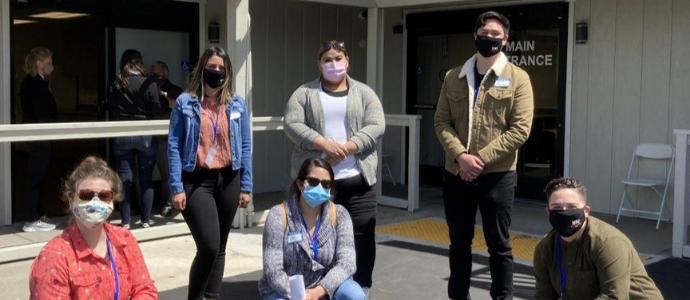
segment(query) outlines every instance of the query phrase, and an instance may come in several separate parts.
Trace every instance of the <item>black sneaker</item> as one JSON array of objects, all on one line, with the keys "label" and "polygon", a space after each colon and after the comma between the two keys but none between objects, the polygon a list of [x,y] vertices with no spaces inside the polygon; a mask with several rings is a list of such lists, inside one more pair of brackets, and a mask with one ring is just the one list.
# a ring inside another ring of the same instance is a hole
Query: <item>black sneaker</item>
[{"label": "black sneaker", "polygon": [[167,217],[171,216],[173,211],[173,207],[171,207],[167,206],[163,208],[160,214],[163,217]]}]

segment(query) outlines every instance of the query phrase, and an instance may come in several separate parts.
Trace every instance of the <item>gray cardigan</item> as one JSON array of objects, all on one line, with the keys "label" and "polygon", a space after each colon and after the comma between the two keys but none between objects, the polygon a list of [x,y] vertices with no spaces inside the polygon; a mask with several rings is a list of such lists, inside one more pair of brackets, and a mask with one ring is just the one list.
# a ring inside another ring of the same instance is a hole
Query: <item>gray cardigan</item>
[{"label": "gray cardigan", "polygon": [[[370,87],[347,76],[349,91],[347,97],[347,137],[358,146],[360,152],[355,154],[356,161],[367,183],[372,186],[376,183],[378,160],[376,148],[377,141],[383,134],[385,130],[385,116],[380,100]],[[324,113],[318,90],[321,80],[319,78],[299,87],[293,94],[289,100],[284,115],[284,131],[295,145],[291,160],[292,167],[291,172],[292,177],[295,178],[304,160],[313,157],[320,157],[323,153],[312,149],[314,140],[325,133]]]},{"label": "gray cardigan", "polygon": [[[356,270],[356,261],[352,221],[346,209],[340,205],[336,205],[336,228],[332,224],[329,205],[335,205],[330,201],[322,206],[321,217],[322,221],[317,235],[318,251],[318,261],[314,261],[314,255],[311,242],[302,223],[296,197],[284,202],[289,226],[286,230],[282,211],[278,204],[269,211],[263,234],[263,275],[258,284],[260,295],[265,296],[275,292],[287,299],[289,295],[289,276],[302,273],[306,288],[312,288],[317,285],[321,285],[332,299],[335,292],[340,285],[354,274]],[[288,243],[286,234],[299,231],[302,235],[302,240],[294,243]]]}]

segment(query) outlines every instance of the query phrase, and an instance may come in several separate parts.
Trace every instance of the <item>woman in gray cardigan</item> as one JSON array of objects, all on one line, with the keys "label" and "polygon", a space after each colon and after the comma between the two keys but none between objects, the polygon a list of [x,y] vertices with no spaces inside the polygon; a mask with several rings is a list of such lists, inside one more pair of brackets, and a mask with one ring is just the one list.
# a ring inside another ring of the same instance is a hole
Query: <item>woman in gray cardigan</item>
[{"label": "woman in gray cardigan", "polygon": [[284,132],[295,144],[292,156],[292,177],[296,177],[298,169],[306,158],[323,157],[333,166],[335,177],[335,187],[338,191],[333,202],[344,206],[352,216],[357,257],[357,271],[353,277],[367,292],[371,286],[376,252],[375,237],[376,215],[376,193],[373,187],[376,182],[378,161],[376,148],[377,140],[383,135],[385,128],[385,120],[381,103],[373,90],[366,85],[347,76],[349,60],[343,41],[330,41],[323,44],[318,55],[318,65],[322,75],[314,81],[304,84],[294,92],[287,105],[284,118]]},{"label": "woman in gray cardigan", "polygon": [[265,224],[263,236],[263,276],[259,282],[259,290],[264,300],[289,299],[289,277],[298,274],[303,276],[306,289],[306,298],[293,300],[313,300],[324,299],[347,300],[362,300],[367,299],[362,288],[351,277],[355,270],[355,255],[352,222],[346,209],[329,201],[334,178],[334,173],[327,161],[320,158],[312,158],[304,161],[299,171],[297,178],[293,181],[289,199],[271,209]]}]

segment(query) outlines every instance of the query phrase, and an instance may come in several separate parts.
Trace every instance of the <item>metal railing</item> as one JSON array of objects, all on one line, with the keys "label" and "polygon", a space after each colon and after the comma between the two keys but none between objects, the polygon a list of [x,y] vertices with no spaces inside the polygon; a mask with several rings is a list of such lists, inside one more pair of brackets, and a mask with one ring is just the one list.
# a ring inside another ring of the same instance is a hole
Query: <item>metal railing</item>
[{"label": "metal railing", "polygon": [[[151,120],[149,121],[114,121],[92,122],[33,124],[16,124],[0,125],[0,143],[5,143],[35,141],[62,140],[102,138],[108,138],[128,136],[159,135],[168,135],[169,120]],[[379,203],[396,207],[405,208],[412,212],[419,208],[419,176],[418,172],[419,160],[419,133],[421,116],[413,115],[386,115],[387,126],[400,126],[409,128],[410,140],[408,147],[408,199],[401,199],[383,196],[381,189],[381,183],[377,185],[378,199]],[[252,117],[252,132],[283,130],[282,116]],[[240,209],[233,223],[235,227],[241,228],[250,223],[246,218],[253,212],[253,204],[247,209]],[[378,169],[379,183],[381,176],[381,165]],[[0,195],[2,195],[4,191],[0,191]]]},{"label": "metal railing", "polygon": [[[419,153],[420,131],[420,124],[421,116],[417,115],[405,115],[385,114],[386,126],[392,126],[405,127],[409,128],[408,157],[408,194],[407,199],[397,198],[382,195],[382,186],[381,181],[382,175],[382,158],[379,159],[377,193],[377,202],[380,204],[406,209],[411,212],[415,211],[419,209]],[[283,126],[282,117],[254,117],[252,122],[253,124],[253,131],[283,130]],[[377,144],[379,157],[381,153],[381,143]]]},{"label": "metal railing", "polygon": [[381,156],[383,152],[381,143],[378,144],[379,161],[378,172],[377,197],[377,202],[380,204],[406,209],[411,212],[419,210],[419,171],[420,131],[421,115],[386,115],[386,125],[389,126],[407,127],[409,130],[409,138],[407,151],[408,157],[407,168],[408,166],[407,195],[407,199],[397,198],[383,195],[382,190],[382,164],[383,160]]},{"label": "metal railing", "polygon": [[675,171],[674,194],[673,223],[672,256],[677,257],[690,257],[690,244],[688,244],[688,224],[690,220],[688,210],[690,210],[690,205],[688,189],[689,170],[688,165],[688,155],[690,130],[673,130],[676,137],[676,150]]}]

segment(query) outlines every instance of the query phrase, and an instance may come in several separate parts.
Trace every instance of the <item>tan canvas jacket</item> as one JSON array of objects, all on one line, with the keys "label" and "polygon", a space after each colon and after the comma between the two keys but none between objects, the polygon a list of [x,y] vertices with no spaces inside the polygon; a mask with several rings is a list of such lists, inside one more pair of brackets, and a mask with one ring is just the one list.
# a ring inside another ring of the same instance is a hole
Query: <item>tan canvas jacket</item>
[{"label": "tan canvas jacket", "polygon": [[453,69],[447,73],[441,91],[434,120],[435,132],[445,150],[445,168],[448,172],[458,175],[460,167],[455,160],[458,155],[467,152],[480,157],[485,164],[482,174],[515,170],[518,156],[518,150],[529,136],[532,123],[534,109],[532,88],[528,73],[509,62],[502,52],[497,60],[487,73],[479,89],[476,104],[474,104],[474,67],[476,63],[476,54],[462,66]]}]

